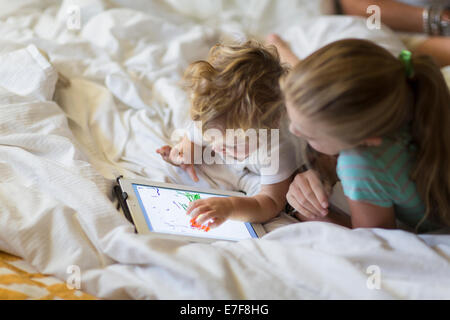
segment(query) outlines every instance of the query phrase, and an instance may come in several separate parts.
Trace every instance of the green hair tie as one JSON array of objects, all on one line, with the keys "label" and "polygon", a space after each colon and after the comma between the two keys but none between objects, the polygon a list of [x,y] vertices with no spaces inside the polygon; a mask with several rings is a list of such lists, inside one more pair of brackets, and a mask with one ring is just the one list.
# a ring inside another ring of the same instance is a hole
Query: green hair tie
[{"label": "green hair tie", "polygon": [[405,67],[406,73],[408,78],[412,78],[414,75],[414,70],[412,62],[412,54],[411,52],[407,50],[404,50],[400,53],[399,58],[401,60]]}]

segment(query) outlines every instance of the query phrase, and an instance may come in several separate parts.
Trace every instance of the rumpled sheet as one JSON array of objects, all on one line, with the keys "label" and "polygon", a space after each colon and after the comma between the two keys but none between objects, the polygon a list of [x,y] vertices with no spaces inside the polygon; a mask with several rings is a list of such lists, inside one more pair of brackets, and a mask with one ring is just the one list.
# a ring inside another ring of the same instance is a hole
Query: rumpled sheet
[{"label": "rumpled sheet", "polygon": [[[65,282],[71,275],[70,268],[75,265],[81,269],[81,290],[100,298],[117,299],[368,299],[450,299],[450,235],[416,235],[400,230],[362,229],[352,230],[326,223],[291,223],[284,214],[264,226],[270,233],[263,238],[236,243],[220,242],[210,245],[163,240],[151,235],[136,235],[133,228],[114,206],[111,190],[118,175],[182,183],[191,183],[183,172],[164,163],[155,152],[156,148],[168,142],[173,129],[183,127],[187,114],[186,96],[179,86],[180,75],[190,62],[205,57],[210,47],[219,40],[244,40],[251,36],[261,40],[267,32],[279,32],[288,40],[300,58],[334,40],[347,37],[358,37],[372,39],[397,54],[404,46],[390,30],[368,30],[363,19],[348,17],[316,17],[328,7],[326,1],[237,1],[167,1],[84,1],[0,1],[0,249],[23,258],[41,273],[53,275]],[[251,194],[258,190],[258,177],[221,167],[200,167],[201,185],[210,187],[243,190]],[[80,29],[72,28],[77,23],[67,24],[74,2],[80,9]],[[66,88],[56,85],[57,71],[71,80],[71,86]],[[36,48],[47,52],[50,63]]]}]

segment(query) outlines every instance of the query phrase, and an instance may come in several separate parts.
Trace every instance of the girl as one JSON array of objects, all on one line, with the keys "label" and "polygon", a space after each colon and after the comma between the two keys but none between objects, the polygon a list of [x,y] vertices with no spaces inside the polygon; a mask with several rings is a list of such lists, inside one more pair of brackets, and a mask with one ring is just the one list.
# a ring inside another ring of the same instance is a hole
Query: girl
[{"label": "girl", "polygon": [[[419,232],[430,231],[444,225],[450,226],[450,94],[440,69],[428,56],[413,56],[406,50],[398,59],[386,50],[371,42],[363,40],[350,39],[335,42],[324,47],[298,63],[290,74],[282,82],[282,89],[285,95],[287,110],[291,120],[290,129],[292,133],[307,140],[310,146],[320,152],[331,156],[338,155],[337,171],[351,210],[351,222],[347,225],[354,228],[361,227],[396,228],[396,219]],[[297,198],[288,193],[288,201],[295,208],[302,207]]]},{"label": "girl", "polygon": [[[194,150],[198,148],[204,157],[206,146],[223,158],[228,157],[236,159],[235,165],[241,169],[246,169],[261,176],[261,188],[259,193],[251,197],[218,197],[199,200],[192,202],[186,213],[192,217],[191,223],[213,228],[218,226],[228,219],[259,223],[265,222],[273,218],[283,210],[286,204],[286,195],[294,172],[301,164],[296,157],[295,146],[288,139],[289,133],[280,132],[278,147],[274,142],[270,147],[270,154],[279,160],[276,170],[269,169],[260,162],[244,162],[254,155],[261,146],[249,144],[244,134],[244,147],[240,148],[235,142],[224,139],[225,132],[230,129],[239,129],[243,132],[252,129],[278,130],[285,110],[282,94],[279,85],[279,79],[288,71],[280,62],[275,48],[266,48],[254,42],[248,42],[241,45],[217,45],[212,48],[207,60],[193,63],[185,73],[186,86],[191,98],[191,119],[202,126],[202,130],[192,123],[188,134],[174,147],[164,146],[156,151],[169,163],[180,166],[187,171],[194,181],[198,181],[194,165]],[[220,133],[212,136],[208,132]]]}]

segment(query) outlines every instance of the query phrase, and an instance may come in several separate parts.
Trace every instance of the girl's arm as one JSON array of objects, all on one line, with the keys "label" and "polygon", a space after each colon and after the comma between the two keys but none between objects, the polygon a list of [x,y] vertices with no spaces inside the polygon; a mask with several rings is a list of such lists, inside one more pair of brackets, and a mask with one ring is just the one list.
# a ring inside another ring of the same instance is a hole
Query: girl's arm
[{"label": "girl's arm", "polygon": [[337,224],[348,228],[352,228],[352,221],[350,217],[346,214],[342,214],[335,212],[334,211],[330,209],[327,215],[323,217],[315,216],[312,215],[306,216],[297,211],[297,212],[294,213],[295,215],[300,221],[305,222],[325,222]]},{"label": "girl's arm", "polygon": [[409,5],[392,0],[340,0],[343,12],[349,15],[357,15],[359,16],[368,17],[367,8],[372,5],[378,5],[381,10],[381,19],[383,23],[397,30],[409,32],[423,32],[423,8]]},{"label": "girl's arm", "polygon": [[351,220],[352,228],[375,228],[394,229],[397,227],[396,223],[395,212],[393,207],[383,207],[364,202],[351,200],[347,197],[351,213]]},{"label": "girl's arm", "polygon": [[255,223],[264,223],[277,216],[284,208],[286,204],[286,196],[292,177],[279,183],[271,185],[262,185],[261,190],[257,195],[250,197],[215,197],[196,201],[191,203],[186,213],[191,216],[191,223],[195,223],[209,227],[217,227],[228,219],[237,220]]},{"label": "girl's arm", "polygon": [[314,221],[326,222],[338,224],[350,228],[372,228],[395,229],[397,228],[395,216],[395,212],[393,207],[386,208],[367,203],[352,200],[347,197],[347,200],[349,204],[351,217],[342,214],[338,214],[330,210],[330,213],[325,217],[307,217],[299,213],[296,213],[297,218],[303,222]]}]

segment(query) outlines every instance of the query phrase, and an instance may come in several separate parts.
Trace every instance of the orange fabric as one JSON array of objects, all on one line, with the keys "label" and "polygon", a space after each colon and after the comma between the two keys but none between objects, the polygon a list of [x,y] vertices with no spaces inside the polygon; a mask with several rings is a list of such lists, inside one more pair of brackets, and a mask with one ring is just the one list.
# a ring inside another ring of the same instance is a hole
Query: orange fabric
[{"label": "orange fabric", "polygon": [[0,300],[22,300],[26,299],[49,300],[95,300],[96,298],[79,290],[69,288],[66,283],[54,277],[34,272],[35,269],[20,258],[0,251]]}]

